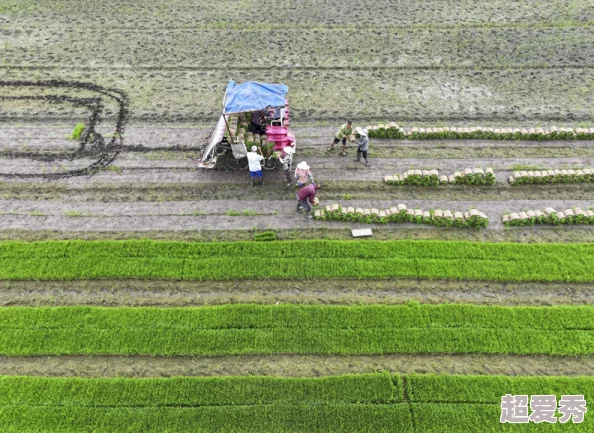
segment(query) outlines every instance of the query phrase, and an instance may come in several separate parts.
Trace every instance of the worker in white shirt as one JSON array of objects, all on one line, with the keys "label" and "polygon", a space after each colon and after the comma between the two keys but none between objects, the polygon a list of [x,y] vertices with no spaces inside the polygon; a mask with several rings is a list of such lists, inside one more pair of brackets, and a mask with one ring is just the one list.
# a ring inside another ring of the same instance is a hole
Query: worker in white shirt
[{"label": "worker in white shirt", "polygon": [[250,174],[251,180],[251,186],[254,186],[254,180],[257,176],[260,181],[260,185],[264,185],[261,162],[264,158],[262,154],[261,148],[256,146],[252,146],[251,152],[247,152],[247,156]]}]

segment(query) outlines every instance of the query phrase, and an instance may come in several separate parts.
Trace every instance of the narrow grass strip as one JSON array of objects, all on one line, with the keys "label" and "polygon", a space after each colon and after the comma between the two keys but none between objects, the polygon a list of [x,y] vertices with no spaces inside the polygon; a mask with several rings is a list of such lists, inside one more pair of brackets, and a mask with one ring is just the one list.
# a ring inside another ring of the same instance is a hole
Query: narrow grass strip
[{"label": "narrow grass strip", "polygon": [[[413,422],[416,428],[414,433],[471,433],[469,432],[484,433],[502,433],[502,426],[499,419],[500,413],[500,408],[495,405],[473,404],[434,404],[430,403],[424,404],[413,403],[410,405],[413,415]],[[529,431],[533,431],[534,425],[530,425],[529,429],[523,428],[522,432]]]},{"label": "narrow grass strip", "polygon": [[594,377],[536,377],[480,376],[448,375],[413,375],[405,375],[414,423],[418,431],[430,433],[487,432],[553,432],[562,431],[583,433],[594,431],[594,419],[586,413],[582,424],[538,424],[531,423],[523,425],[499,423],[501,397],[506,394],[519,395],[555,395],[558,403],[563,395],[583,395],[587,403],[594,400]]},{"label": "narrow grass strip", "polygon": [[63,280],[117,278],[218,280],[243,279],[370,278],[471,279],[476,280],[589,282],[594,281],[594,244],[524,244],[451,241],[335,241],[322,240],[270,242],[197,243],[146,241],[53,241],[29,243],[23,242],[0,242],[0,280]]},{"label": "narrow grass strip", "polygon": [[291,404],[388,404],[403,401],[402,380],[385,373],[335,376],[320,378],[230,377],[192,377],[129,379],[116,378],[98,379],[0,376],[0,405],[60,406],[65,405],[85,407],[118,407],[217,406]]},{"label": "narrow grass strip", "polygon": [[[58,431],[68,433],[91,431],[99,433],[118,432],[261,432],[347,432],[446,433],[528,431],[543,432],[554,431],[589,432],[594,428],[594,422],[587,412],[582,424],[501,425],[499,421],[501,395],[538,395],[555,394],[558,400],[563,395],[582,394],[587,402],[594,398],[594,380],[589,377],[528,377],[425,375],[392,375],[377,373],[373,374],[300,379],[261,377],[225,377],[209,378],[181,377],[161,379],[150,378],[100,379],[27,377],[0,377],[0,424],[5,432]],[[401,391],[404,382],[408,391],[405,397]]]},{"label": "narrow grass strip", "polygon": [[[104,378],[0,376],[0,405],[107,407],[230,406],[245,405],[300,404],[389,404],[407,401],[418,403],[437,403],[500,404],[501,397],[507,393],[532,395],[551,394],[559,398],[563,395],[581,394],[594,399],[594,378],[589,376],[573,377],[539,376],[494,376],[419,374],[393,375],[386,373],[353,374],[315,378],[287,378],[260,376],[187,377],[159,378]],[[407,396],[405,401],[403,393],[403,379],[407,384]]]},{"label": "narrow grass strip", "polygon": [[121,407],[115,408],[101,407],[83,408],[74,406],[56,407],[30,406],[10,406],[0,407],[0,423],[3,427],[3,433],[48,432],[73,433],[87,432],[100,433],[161,433],[165,432],[186,433],[263,433],[300,432],[323,433],[413,433],[410,409],[404,404],[382,405],[348,404],[303,405],[299,404],[277,404],[279,405],[237,406],[209,406],[193,408],[175,407],[143,407],[139,408]]},{"label": "narrow grass strip", "polygon": [[425,353],[481,353],[504,354],[583,355],[594,354],[594,307],[587,306],[547,307],[513,307],[457,305],[335,306],[284,305],[272,306],[238,304],[212,307],[180,308],[15,307],[0,309],[0,354],[12,356],[35,355],[97,355],[102,354],[125,355],[198,355],[206,356],[250,354],[354,354]]},{"label": "narrow grass strip", "polygon": [[528,377],[498,376],[453,375],[413,374],[406,376],[408,387],[408,396],[410,401],[422,403],[466,403],[471,404],[478,403],[499,405],[504,394],[520,395],[556,395],[558,400],[563,395],[582,394],[594,400],[594,377],[585,376],[581,377],[532,376]]}]

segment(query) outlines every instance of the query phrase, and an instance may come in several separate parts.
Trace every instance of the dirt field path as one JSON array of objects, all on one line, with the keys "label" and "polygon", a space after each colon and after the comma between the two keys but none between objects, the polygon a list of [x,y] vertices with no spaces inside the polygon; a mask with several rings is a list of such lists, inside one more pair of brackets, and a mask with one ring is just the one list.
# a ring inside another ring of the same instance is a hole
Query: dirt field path
[{"label": "dirt field path", "polygon": [[[174,148],[180,149],[195,150],[201,139],[207,135],[212,126],[202,126],[166,125],[162,126],[138,125],[127,126],[124,136],[125,145],[130,148],[141,147],[149,149]],[[55,126],[38,123],[34,128],[8,124],[0,129],[0,140],[3,148],[12,149],[25,148],[32,149],[55,149],[64,146],[75,146],[77,142],[68,138],[72,131],[72,126]],[[408,140],[372,139],[373,147],[387,147],[396,145],[414,147],[424,144],[440,144],[445,146],[492,147],[508,146],[513,143],[523,147],[540,147],[544,145],[560,147],[594,147],[594,141],[555,140],[551,142],[533,141],[465,140],[426,140],[420,141]],[[295,134],[299,148],[320,147],[328,146],[332,139],[339,125],[334,126],[292,126],[291,129]],[[99,131],[107,135],[110,130],[99,127]],[[507,125],[511,127],[523,127],[523,125]],[[363,123],[357,126],[368,126]]]},{"label": "dirt field path", "polygon": [[[191,230],[252,230],[256,228],[260,230],[272,229],[343,228],[385,227],[379,224],[350,223],[335,221],[316,221],[305,218],[303,213],[296,213],[294,203],[286,201],[219,201],[151,203],[80,203],[40,201],[23,203],[16,201],[0,202],[0,230],[114,231]],[[592,201],[556,201],[458,201],[406,200],[406,205],[412,209],[445,209],[464,212],[474,207],[485,213],[490,219],[489,229],[503,230],[501,219],[504,213],[513,211],[517,212],[534,209],[544,209],[550,206],[559,210],[574,207],[586,209],[592,205]],[[403,200],[387,200],[367,201],[351,200],[343,203],[353,207],[386,209],[398,204]],[[394,227],[411,228],[412,224],[389,224]],[[245,215],[229,216],[234,212],[245,212]],[[431,227],[426,225],[414,225],[420,229]]]},{"label": "dirt field path", "polygon": [[[529,167],[559,169],[578,167],[587,168],[594,167],[594,158],[487,158],[447,159],[439,160],[431,158],[370,158],[371,168],[352,160],[355,155],[351,153],[346,157],[302,157],[310,166],[316,180],[323,182],[341,180],[374,181],[382,182],[385,175],[389,175],[403,173],[410,169],[438,169],[441,174],[449,175],[466,168],[484,168],[491,167],[495,170],[498,182],[506,182],[510,174],[516,170],[524,170]],[[223,167],[213,170],[199,169],[195,161],[189,158],[179,159],[148,159],[141,154],[122,154],[113,162],[113,169],[98,173],[91,178],[79,177],[53,181],[58,184],[65,183],[78,187],[91,183],[124,184],[130,182],[188,183],[192,184],[220,182],[231,183],[245,183],[249,176],[247,171],[228,171]],[[33,160],[25,158],[2,159],[2,174],[15,175],[60,173],[60,168],[50,162]],[[83,168],[89,166],[95,160],[88,158],[81,158],[68,164],[69,168]],[[266,177],[282,181],[280,166],[276,171],[264,172]],[[6,181],[13,180],[8,177],[0,175],[0,179]],[[303,159],[296,156],[296,164]]]},{"label": "dirt field path", "polygon": [[353,305],[368,304],[401,304],[411,300],[429,304],[454,303],[515,306],[520,305],[544,306],[557,305],[584,305],[594,303],[594,288],[593,284],[545,283],[501,283],[474,281],[426,280],[350,280],[335,279],[295,281],[277,280],[272,284],[265,280],[229,281],[101,280],[55,282],[49,281],[9,281],[4,283],[0,296],[0,306],[57,306],[80,305],[182,307],[225,304],[229,303]]},{"label": "dirt field path", "polygon": [[558,357],[479,355],[447,355],[441,354],[419,355],[405,355],[366,356],[272,355],[208,357],[86,356],[0,357],[0,375],[56,376],[61,377],[163,377],[186,376],[247,376],[316,377],[345,374],[370,373],[380,371],[403,374],[408,373],[458,374],[528,376],[582,376],[594,374],[594,357]]}]

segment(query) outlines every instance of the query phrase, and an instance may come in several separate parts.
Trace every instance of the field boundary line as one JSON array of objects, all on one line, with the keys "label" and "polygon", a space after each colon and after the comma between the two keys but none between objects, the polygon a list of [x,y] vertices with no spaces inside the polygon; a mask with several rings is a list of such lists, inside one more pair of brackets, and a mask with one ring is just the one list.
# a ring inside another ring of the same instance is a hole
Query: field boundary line
[{"label": "field boundary line", "polygon": [[[283,71],[368,71],[386,70],[419,71],[497,71],[505,72],[512,71],[539,70],[571,70],[592,69],[594,65],[532,65],[528,64],[521,66],[482,66],[478,65],[460,66],[417,66],[383,65],[357,66],[353,65],[345,66],[336,65],[320,66],[311,65],[291,66],[278,66],[273,64],[260,66],[238,65],[230,65],[226,67],[181,65],[173,67],[165,66],[158,66],[134,65],[134,70],[159,71],[231,71],[235,70],[264,71],[278,70]],[[108,70],[123,70],[130,71],[130,66],[100,65],[91,67],[85,66],[54,64],[56,65],[5,65],[0,65],[0,69],[31,70],[54,70],[58,69],[65,70],[93,71]],[[12,117],[6,120],[14,120]]]},{"label": "field boundary line", "polygon": [[[109,25],[101,26],[90,25],[85,27],[86,30],[96,29],[107,30],[146,32],[161,31],[214,31],[218,30],[233,31],[293,31],[306,30],[331,31],[341,30],[345,32],[362,30],[357,26],[352,24],[292,24],[288,23],[278,24],[260,24],[256,25],[234,24],[229,24],[221,22],[206,25],[168,26],[113,26]],[[390,25],[374,24],[373,29],[397,31],[401,30],[412,31],[435,30],[495,29],[549,29],[588,28],[594,26],[594,20],[584,21],[565,20],[565,21],[530,21],[505,22],[501,21],[471,22],[455,24],[443,24],[433,23]],[[29,25],[17,26],[2,24],[0,29],[38,29],[38,26]],[[62,23],[56,25],[61,27]]]}]

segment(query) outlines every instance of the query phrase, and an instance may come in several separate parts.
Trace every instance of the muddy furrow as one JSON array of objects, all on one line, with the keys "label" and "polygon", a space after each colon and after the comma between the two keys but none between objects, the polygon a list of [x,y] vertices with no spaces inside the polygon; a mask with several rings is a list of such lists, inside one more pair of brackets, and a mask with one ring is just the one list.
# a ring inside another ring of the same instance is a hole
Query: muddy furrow
[{"label": "muddy furrow", "polygon": [[47,281],[5,281],[0,296],[0,306],[68,306],[72,305],[183,307],[237,303],[275,304],[279,303],[337,305],[382,304],[402,304],[412,300],[427,304],[458,303],[462,304],[515,306],[588,305],[594,302],[594,285],[586,283],[506,283],[471,281],[433,280],[354,280],[332,279],[328,280],[278,280],[272,285],[266,280],[242,281],[92,280],[57,282]]},{"label": "muddy furrow", "polygon": [[[581,243],[594,242],[594,226],[589,225],[570,227],[564,226],[516,227],[505,230],[445,230],[438,228],[426,228],[420,231],[415,224],[407,228],[397,226],[387,225],[373,229],[373,240],[429,240],[487,242],[546,243]],[[0,241],[10,240],[35,241],[60,240],[111,240],[148,239],[164,241],[199,242],[222,242],[253,241],[255,230],[175,230],[141,231],[74,231],[34,230],[0,230]],[[297,229],[275,230],[278,240],[284,241],[291,240],[326,239],[335,240],[353,240],[352,233],[348,228],[337,229],[322,227],[305,230]]]},{"label": "muddy furrow", "polygon": [[[594,158],[553,158],[455,159],[393,158],[371,159],[371,167],[353,161],[352,157],[314,157],[306,159],[316,180],[322,182],[340,180],[376,181],[381,182],[386,174],[402,173],[412,168],[419,169],[438,169],[441,174],[449,175],[458,170],[477,167],[492,167],[496,172],[498,182],[505,182],[512,171],[531,167],[559,169],[578,167],[594,167]],[[53,180],[54,184],[66,184],[79,187],[89,184],[129,184],[153,182],[158,183],[185,183],[192,184],[220,182],[231,183],[245,183],[249,176],[247,171],[229,171],[223,166],[219,169],[210,170],[198,168],[196,162],[190,159],[171,160],[132,159],[124,157],[115,160],[112,167],[90,177],[86,176]],[[27,159],[8,159],[3,161],[0,171],[0,179],[5,182],[48,182],[43,179],[13,179],[2,175],[44,174],[59,173],[63,168],[61,164]],[[264,171],[264,177],[281,185],[283,177],[281,169],[277,167],[275,171]],[[93,159],[78,159],[67,164],[76,167],[85,167],[92,163]]]},{"label": "muddy furrow", "polygon": [[371,373],[382,371],[399,374],[415,373],[522,376],[585,376],[594,374],[594,357],[561,357],[494,355],[406,354],[372,356],[270,355],[206,357],[100,356],[50,356],[28,357],[0,357],[0,375],[15,375],[65,377],[163,377],[186,376],[243,376],[318,377],[333,375]]},{"label": "muddy furrow", "polygon": [[[83,184],[57,184],[53,182],[10,182],[0,183],[0,199],[22,201],[60,201],[65,203],[88,202],[194,202],[208,200],[220,200],[248,202],[261,201],[294,201],[297,190],[296,186],[285,187],[282,173],[274,173],[266,177],[266,186],[249,187],[249,177],[237,183],[216,182],[187,184],[183,183],[136,182],[129,184],[89,183]],[[387,185],[380,180],[362,181],[333,181],[323,182],[324,187],[318,195],[323,204],[339,201],[346,205],[349,200],[396,200],[406,202],[410,200],[484,201],[545,200],[588,201],[594,199],[594,183],[513,186],[500,182],[490,186],[481,186],[451,185],[435,187],[397,186]]]},{"label": "muddy furrow", "polygon": [[[176,150],[197,151],[201,149],[203,139],[208,136],[210,130],[201,128],[182,129],[178,128],[164,128],[156,130],[128,129],[123,139],[123,151],[128,152],[135,152],[159,150]],[[370,138],[372,149],[399,147],[406,147],[412,149],[416,147],[429,146],[472,148],[511,147],[520,148],[524,147],[587,148],[594,147],[594,140],[556,140],[548,141],[453,139],[408,140],[380,139]],[[0,151],[34,150],[43,151],[59,151],[66,149],[76,148],[79,142],[70,138],[71,131],[59,130],[50,132],[46,131],[36,131],[35,135],[21,130],[10,130],[0,129]],[[308,132],[301,133],[299,128],[290,128],[297,138],[297,149],[321,148],[325,151],[332,141],[335,129],[321,128],[317,129],[305,128]],[[348,147],[353,150],[356,144],[349,142]],[[110,135],[106,130],[105,137],[109,139]],[[340,144],[334,148],[340,149]]]},{"label": "muddy furrow", "polygon": [[[65,210],[59,211],[62,204],[40,201],[35,204],[28,203],[22,212],[0,214],[0,230],[47,230],[70,231],[141,231],[164,230],[249,230],[319,228],[343,229],[347,228],[384,227],[378,224],[351,223],[336,221],[318,221],[305,218],[302,213],[296,213],[294,204],[289,201],[274,202],[270,201],[257,202],[216,200],[216,201],[169,203],[165,206],[158,203],[144,203],[138,206],[134,203],[114,203],[84,204],[76,205],[69,203]],[[587,209],[593,205],[592,201],[573,200],[491,201],[395,200],[350,200],[343,204],[354,207],[385,209],[402,202],[412,209],[445,209],[464,212],[474,207],[486,214],[490,221],[489,229],[503,230],[502,217],[506,212],[542,209],[550,207],[560,210],[576,207]],[[410,224],[393,224],[394,228],[411,228]],[[421,230],[431,228],[427,225],[414,226]],[[230,211],[246,212],[242,215],[230,214]],[[18,208],[18,203],[13,202],[6,207],[14,206]]]},{"label": "muddy furrow", "polygon": [[[250,201],[222,200],[149,202],[82,202],[62,201],[0,200],[0,217],[38,213],[36,216],[109,217],[128,216],[194,216],[223,215],[239,217],[289,215],[293,214],[295,208],[289,200],[254,200]],[[571,206],[585,208],[594,205],[594,200],[533,200],[526,202],[519,200],[497,201],[414,200],[404,200],[396,198],[391,200],[336,200],[346,206],[357,208],[371,208],[386,209],[400,203],[407,204],[410,209],[420,208],[424,209],[435,208],[458,210],[481,206],[487,209],[492,208],[494,213],[501,207],[515,209],[528,205],[538,209],[551,206],[560,210]],[[244,213],[236,216],[235,212]]]}]

